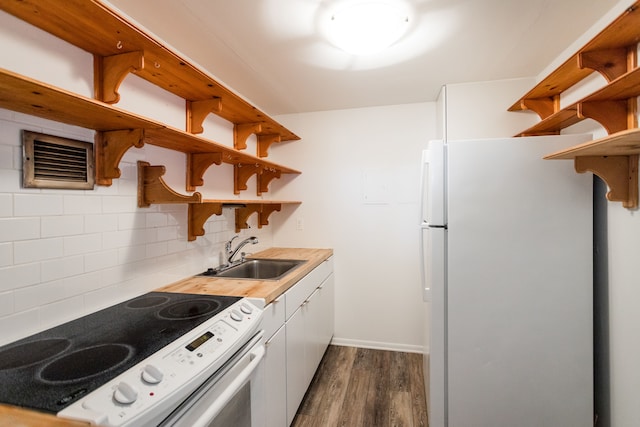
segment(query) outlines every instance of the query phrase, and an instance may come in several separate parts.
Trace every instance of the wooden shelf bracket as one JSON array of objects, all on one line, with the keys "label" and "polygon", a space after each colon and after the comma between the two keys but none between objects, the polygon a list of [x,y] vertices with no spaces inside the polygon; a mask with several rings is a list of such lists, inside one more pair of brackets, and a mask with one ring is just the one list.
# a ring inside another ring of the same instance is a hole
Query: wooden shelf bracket
[{"label": "wooden shelf bracket", "polygon": [[575,170],[580,173],[588,171],[592,172],[604,180],[608,185],[610,190],[607,194],[608,201],[620,201],[625,208],[638,208],[638,163],[639,155],[634,155],[606,156],[588,156],[576,157],[574,161]]},{"label": "wooden shelf bracket", "polygon": [[257,194],[259,197],[263,193],[268,191],[268,187],[270,183],[273,179],[281,177],[281,171],[277,169],[271,168],[264,168],[261,173],[257,175]]},{"label": "wooden shelf bracket", "polygon": [[187,178],[186,191],[195,191],[195,187],[204,185],[204,181],[203,176],[207,169],[213,164],[220,165],[222,162],[222,152],[213,152],[209,153],[187,153]]},{"label": "wooden shelf bracket", "polygon": [[241,124],[234,124],[234,148],[237,150],[242,150],[247,148],[246,142],[249,136],[253,134],[257,134],[262,131],[262,123],[245,123]]},{"label": "wooden shelf bracket", "polygon": [[241,163],[234,165],[234,194],[238,194],[242,191],[247,189],[247,182],[250,177],[255,174],[259,174],[262,170],[263,166],[256,164],[245,164]]},{"label": "wooden shelf bracket", "polygon": [[201,203],[201,194],[197,192],[189,196],[180,194],[171,189],[162,178],[166,171],[165,167],[161,165],[157,165],[151,166],[148,162],[138,161],[138,207],[148,207],[152,204]]},{"label": "wooden shelf bracket", "polygon": [[98,132],[96,136],[95,153],[96,169],[96,181],[99,185],[112,186],[112,180],[121,177],[121,172],[118,166],[123,156],[128,149],[132,147],[141,148],[144,144],[145,133],[143,129],[132,129],[128,130],[123,130]]},{"label": "wooden shelf bracket", "polygon": [[237,233],[244,229],[250,228],[247,222],[249,217],[254,213],[260,212],[262,205],[260,204],[250,204],[243,207],[237,207],[235,210],[235,232]]},{"label": "wooden shelf bracket", "polygon": [[257,147],[258,145],[257,151],[258,157],[268,157],[268,150],[271,145],[275,143],[281,143],[281,136],[278,134],[271,134],[269,135],[258,135],[258,141]]},{"label": "wooden shelf bracket", "polygon": [[96,98],[106,103],[112,104],[116,103],[120,100],[119,87],[122,82],[129,73],[134,73],[144,68],[144,55],[142,51],[131,52],[102,57],[96,55],[94,58],[95,82]]},{"label": "wooden shelf bracket", "polygon": [[629,55],[633,55],[628,47],[619,47],[617,48],[605,49],[582,52],[578,53],[578,64],[579,68],[588,68],[599,72],[609,83],[629,71]]},{"label": "wooden shelf bracket", "polygon": [[203,123],[207,116],[211,113],[219,114],[222,110],[223,107],[221,98],[214,98],[195,101],[186,101],[186,115],[187,119],[186,128],[186,132],[193,134],[201,134],[204,130]]},{"label": "wooden shelf bracket", "polygon": [[607,130],[608,134],[612,134],[627,129],[628,123],[628,112],[627,107],[629,103],[625,100],[612,100],[610,101],[598,101],[582,102],[577,105],[577,114],[580,119],[590,118],[598,122]]},{"label": "wooden shelf bracket", "polygon": [[204,225],[208,218],[215,214],[216,215],[221,215],[223,204],[220,202],[211,202],[205,201],[202,203],[192,203],[188,205],[188,241],[194,241],[197,236],[202,236],[205,234]]},{"label": "wooden shelf bracket", "polygon": [[532,98],[526,98],[521,101],[521,108],[524,110],[530,110],[534,112],[543,120],[550,116],[559,110],[560,106],[560,96],[553,96],[555,97],[539,98],[534,99]]},{"label": "wooden shelf bracket", "polygon": [[275,211],[281,211],[281,204],[264,204],[261,208],[259,215],[258,227],[260,228],[269,224],[268,219],[271,214]]}]

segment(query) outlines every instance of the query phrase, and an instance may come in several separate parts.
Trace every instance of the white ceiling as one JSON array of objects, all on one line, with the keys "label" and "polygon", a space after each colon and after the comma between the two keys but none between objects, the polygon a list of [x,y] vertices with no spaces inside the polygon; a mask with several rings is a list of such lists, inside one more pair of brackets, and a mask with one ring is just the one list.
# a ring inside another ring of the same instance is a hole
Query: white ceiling
[{"label": "white ceiling", "polygon": [[112,4],[209,72],[227,86],[270,115],[290,113],[433,101],[442,84],[536,76],[551,62],[620,0],[405,0],[413,11],[408,35],[383,53],[362,57],[352,56],[334,47],[323,36],[321,23],[336,3],[345,0],[109,0]]}]

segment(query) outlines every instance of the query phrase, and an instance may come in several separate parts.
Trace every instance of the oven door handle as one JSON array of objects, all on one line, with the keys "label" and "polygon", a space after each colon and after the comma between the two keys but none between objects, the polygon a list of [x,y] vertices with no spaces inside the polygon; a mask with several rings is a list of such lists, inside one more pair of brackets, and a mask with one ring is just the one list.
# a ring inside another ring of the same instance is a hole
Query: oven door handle
[{"label": "oven door handle", "polygon": [[262,360],[265,354],[265,349],[264,345],[261,345],[250,352],[251,361],[228,386],[220,395],[216,401],[204,411],[201,415],[192,425],[192,427],[205,427],[210,423],[241,388],[251,376]]}]

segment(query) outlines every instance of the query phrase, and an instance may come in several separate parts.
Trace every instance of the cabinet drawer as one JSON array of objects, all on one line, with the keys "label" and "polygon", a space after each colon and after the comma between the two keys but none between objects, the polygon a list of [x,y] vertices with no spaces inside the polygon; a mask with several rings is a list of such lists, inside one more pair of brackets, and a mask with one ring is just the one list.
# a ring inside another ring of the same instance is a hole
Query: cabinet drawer
[{"label": "cabinet drawer", "polygon": [[265,339],[268,340],[285,322],[285,308],[286,294],[282,294],[263,309],[262,328],[265,332]]},{"label": "cabinet drawer", "polygon": [[297,309],[313,292],[331,273],[333,270],[333,258],[330,257],[315,268],[305,276],[291,288],[285,292],[286,298],[286,319],[289,319],[290,317]]}]

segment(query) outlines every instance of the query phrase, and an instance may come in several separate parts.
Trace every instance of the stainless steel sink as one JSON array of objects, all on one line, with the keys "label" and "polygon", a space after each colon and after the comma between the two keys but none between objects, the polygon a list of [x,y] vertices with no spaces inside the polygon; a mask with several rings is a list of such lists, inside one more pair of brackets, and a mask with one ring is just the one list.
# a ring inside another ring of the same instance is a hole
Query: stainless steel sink
[{"label": "stainless steel sink", "polygon": [[210,269],[200,275],[214,277],[265,280],[278,280],[285,275],[306,261],[300,260],[265,259],[248,259],[237,265],[231,267],[219,269]]}]

